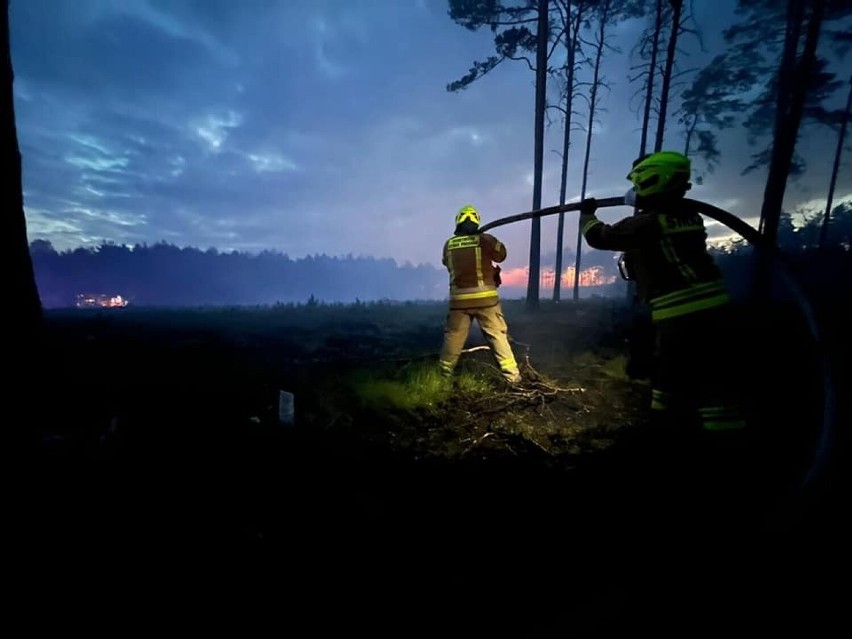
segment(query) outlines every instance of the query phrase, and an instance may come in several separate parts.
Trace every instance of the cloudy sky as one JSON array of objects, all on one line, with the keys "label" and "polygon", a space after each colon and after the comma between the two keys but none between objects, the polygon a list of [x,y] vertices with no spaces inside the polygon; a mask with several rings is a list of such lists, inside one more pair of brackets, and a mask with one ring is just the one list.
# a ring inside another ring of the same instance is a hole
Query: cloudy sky
[{"label": "cloudy sky", "polygon": [[[10,12],[18,132],[23,160],[25,203],[30,240],[49,239],[58,250],[110,241],[129,244],[164,241],[181,246],[247,251],[278,250],[295,257],[318,253],[386,256],[404,262],[440,264],[441,245],[452,231],[454,211],[467,202],[479,207],[486,221],[532,208],[534,74],[521,62],[507,62],[465,91],[449,94],[444,87],[494,50],[489,32],[469,32],[449,19],[444,0],[14,0]],[[624,176],[639,147],[639,121],[631,97],[638,87],[628,83],[630,52],[644,24],[631,20],[616,28],[605,70],[610,85],[594,135],[589,180],[590,195],[621,195],[628,186]],[[749,161],[741,130],[723,135],[723,165],[690,193],[755,222],[765,174],[739,175]],[[808,174],[788,189],[787,207],[823,206],[834,150],[832,134],[814,126],[800,147],[810,162]],[[721,48],[721,30],[732,21],[735,0],[695,1],[705,52],[694,38],[684,39],[684,69],[701,64]],[[556,117],[547,137],[543,205],[558,204],[562,126]],[[498,229],[510,252],[508,267],[525,265],[529,250],[529,221]],[[584,131],[575,132],[569,168],[569,201],[579,196]],[[543,221],[543,253],[555,250],[555,218]],[[839,178],[838,196],[852,197],[852,172],[847,161]],[[683,136],[674,121],[667,133],[666,148],[682,149]],[[573,246],[577,218],[568,217],[566,246]],[[602,215],[611,222],[627,212],[615,209]]]}]

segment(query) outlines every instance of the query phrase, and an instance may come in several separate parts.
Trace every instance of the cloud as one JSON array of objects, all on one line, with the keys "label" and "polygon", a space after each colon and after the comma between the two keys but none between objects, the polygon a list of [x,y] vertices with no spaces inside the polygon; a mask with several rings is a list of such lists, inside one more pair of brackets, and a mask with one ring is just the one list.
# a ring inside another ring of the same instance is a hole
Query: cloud
[{"label": "cloud", "polygon": [[209,114],[201,118],[201,120],[192,125],[196,133],[208,146],[208,150],[215,152],[219,151],[229,134],[229,130],[238,127],[242,121],[242,116],[232,111],[227,111],[222,114]]},{"label": "cloud", "polygon": [[[292,254],[369,254],[437,265],[457,207],[471,201],[490,220],[530,209],[532,201],[534,77],[523,63],[506,63],[465,92],[448,94],[445,85],[494,50],[491,33],[472,33],[450,21],[441,2],[341,3],[335,0],[290,1],[254,0],[249,4],[220,0],[79,0],[31,0],[11,3],[16,110],[30,238],[52,239],[67,247],[104,240],[153,243],[164,239],[180,244],[249,250],[278,249]],[[635,88],[621,78],[629,57],[611,50],[605,63],[614,88],[605,97],[592,145],[587,192],[596,196],[620,195],[626,190],[625,172],[638,152],[638,120],[626,107]],[[724,148],[725,160],[696,195],[752,220],[761,196],[761,181],[740,176],[741,151]],[[558,203],[561,175],[562,131],[557,121],[546,130],[542,206]],[[525,267],[529,253],[529,221],[496,229],[509,248],[508,269]],[[574,131],[568,166],[568,201],[579,199],[585,134]],[[557,218],[541,220],[543,253],[555,251]],[[565,215],[565,246],[574,248],[577,215]],[[680,144],[677,124],[671,120],[666,142]],[[609,222],[624,212],[616,208],[601,214]],[[636,34],[635,25],[626,25],[623,34]]]},{"label": "cloud", "polygon": [[[811,216],[817,214],[824,214],[827,203],[827,194],[825,197],[815,198],[801,202],[797,205],[796,210],[798,221],[803,221],[803,215]],[[852,202],[852,191],[835,193],[832,202],[832,209],[842,204]]]},{"label": "cloud", "polygon": [[150,26],[160,31],[171,38],[190,41],[204,47],[210,54],[226,64],[232,65],[236,63],[236,55],[197,22],[182,20],[175,14],[165,10],[151,2],[144,0],[137,0],[130,2],[119,0],[113,0],[102,5],[119,15],[123,15]]},{"label": "cloud", "polygon": [[248,158],[253,164],[255,171],[260,172],[273,172],[294,171],[299,168],[294,161],[289,158],[274,153],[272,154],[249,154]]}]

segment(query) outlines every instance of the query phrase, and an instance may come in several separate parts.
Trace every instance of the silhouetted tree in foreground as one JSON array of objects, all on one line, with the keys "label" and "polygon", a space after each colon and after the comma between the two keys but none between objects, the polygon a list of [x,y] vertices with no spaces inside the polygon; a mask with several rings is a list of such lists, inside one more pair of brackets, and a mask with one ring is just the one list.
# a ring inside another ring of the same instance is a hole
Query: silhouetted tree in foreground
[{"label": "silhouetted tree in foreground", "polygon": [[827,199],[826,207],[820,231],[820,235],[819,246],[825,246],[827,239],[827,234],[837,177],[844,145],[845,136],[852,106],[852,77],[850,77],[850,86],[845,109],[843,113],[835,154]]},{"label": "silhouetted tree in foreground", "polygon": [[[41,342],[42,308],[28,245],[25,213],[23,206],[22,167],[15,120],[13,87],[14,77],[11,54],[9,20],[9,0],[4,0],[2,8],[2,24],[0,28],[4,58],[2,66],[2,96],[0,100],[0,126],[4,159],[4,202],[0,238],[5,267],[3,293],[6,298],[4,315],[7,341],[4,357],[5,381],[3,385],[5,399],[4,408],[6,416],[15,416],[4,436],[26,445],[34,441],[38,431],[34,410],[37,376],[34,369],[41,357],[39,353]],[[12,464],[20,463],[21,457],[13,456]]]},{"label": "silhouetted tree in foreground", "polygon": [[[710,63],[718,69],[700,73],[692,97],[700,100],[709,95],[711,107],[692,108],[691,117],[711,126],[729,126],[731,122],[724,112],[730,108],[738,119],[744,116],[743,124],[750,142],[765,141],[767,146],[753,156],[753,162],[745,171],[766,167],[767,174],[760,216],[760,230],[771,248],[778,246],[782,207],[788,178],[802,172],[803,162],[796,154],[796,145],[802,126],[809,121],[821,121],[821,103],[842,85],[827,69],[826,60],[819,55],[818,47],[823,33],[827,42],[842,43],[844,39],[827,27],[843,24],[852,13],[849,3],[827,0],[772,2],[738,0],[738,21],[724,32],[728,50]],[[755,280],[757,294],[768,293],[772,261],[766,259]],[[704,128],[701,154],[712,160],[715,141]],[[745,92],[747,87],[759,93],[744,105],[734,98]],[[735,79],[733,93],[730,79]]]},{"label": "silhouetted tree in foreground", "polygon": [[0,101],[0,125],[6,177],[4,189],[3,223],[0,238],[6,260],[4,293],[12,303],[7,305],[5,318],[12,335],[26,344],[28,340],[35,338],[41,322],[42,309],[29,250],[23,200],[21,158],[18,143],[15,118],[13,89],[14,77],[11,55],[9,27],[9,0],[5,0],[3,4],[1,32],[4,61],[2,68],[2,97]]}]

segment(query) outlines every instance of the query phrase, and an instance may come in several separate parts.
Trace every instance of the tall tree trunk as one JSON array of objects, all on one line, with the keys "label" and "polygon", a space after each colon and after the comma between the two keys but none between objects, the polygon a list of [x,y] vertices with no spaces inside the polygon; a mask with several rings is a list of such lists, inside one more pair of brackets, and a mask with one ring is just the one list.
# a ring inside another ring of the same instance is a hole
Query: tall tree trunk
[{"label": "tall tree trunk", "polygon": [[[583,8],[582,3],[577,8],[576,18],[572,21],[571,14],[571,4],[570,0],[567,3],[568,22],[572,27],[571,39],[566,36],[566,87],[565,116],[560,193],[560,205],[565,204],[567,188],[567,177],[568,157],[570,146],[570,139],[573,103],[575,54],[579,43],[579,29],[582,19]],[[553,301],[558,302],[561,298],[561,279],[563,259],[564,213],[560,213],[558,219],[555,276],[553,295]]]},{"label": "tall tree trunk", "polygon": [[[650,119],[653,101],[653,92],[659,48],[659,42],[662,30],[663,14],[663,0],[656,0],[656,8],[650,61],[649,62],[648,77],[645,92],[640,144],[639,157],[645,156],[647,149],[648,133],[650,125]],[[632,303],[636,303],[636,286],[634,281],[628,281],[626,288],[627,299]],[[634,207],[633,214],[638,214],[638,208]]]},{"label": "tall tree trunk", "polygon": [[848,121],[850,116],[850,109],[852,109],[852,76],[850,76],[850,88],[845,109],[843,116],[835,154],[824,216],[820,229],[819,246],[821,248],[825,247],[827,240],[828,227],[838,171],[840,163]]},{"label": "tall tree trunk", "polygon": [[657,126],[655,145],[655,152],[662,150],[665,132],[666,118],[673,67],[677,49],[677,42],[680,30],[680,26],[683,4],[683,0],[669,0],[673,10],[671,33],[668,45],[666,63],[662,80],[659,115]]},{"label": "tall tree trunk", "polygon": [[[786,126],[788,125],[790,96],[804,12],[804,2],[800,0],[788,0],[787,13],[787,22],[785,32],[785,42],[777,77],[778,93],[776,100],[775,122],[773,129],[773,146],[771,159],[770,174],[767,179],[759,226],[760,232],[765,234],[768,221],[766,216],[770,209],[767,202],[767,196],[770,191],[770,181],[773,193],[777,188],[773,180],[777,180],[777,175],[772,175],[772,167],[779,164],[779,157]],[[770,233],[771,237],[770,245],[774,248],[777,238],[777,229],[778,219],[774,221],[775,233]],[[779,203],[777,216],[780,216],[780,203]]]},{"label": "tall tree trunk", "polygon": [[2,32],[4,55],[2,86],[4,95],[0,98],[2,138],[2,147],[5,157],[6,185],[3,190],[6,202],[2,216],[2,239],[9,266],[4,270],[6,284],[3,292],[12,303],[8,305],[5,313],[7,335],[14,335],[18,346],[15,351],[20,352],[21,339],[25,345],[28,339],[36,338],[42,319],[42,308],[29,249],[23,199],[21,158],[16,129],[14,106],[14,74],[11,55],[9,27],[9,0],[3,2]]},{"label": "tall tree trunk", "polygon": [[[798,48],[796,42],[791,45],[794,63],[787,67],[791,76],[787,81],[785,88],[789,87],[789,92],[786,96],[781,93],[783,78],[779,78],[779,106],[785,103],[788,107],[787,113],[782,115],[783,121],[776,120],[775,138],[773,142],[772,157],[765,189],[761,212],[761,230],[770,246],[774,248],[777,244],[777,237],[781,210],[807,93],[809,88],[809,80],[815,66],[816,50],[822,23],[824,0],[813,0],[812,10],[808,23],[805,44],[799,61],[795,64],[795,54]],[[801,29],[794,28],[790,30],[797,35]],[[787,48],[785,44],[785,59],[787,56]],[[782,65],[781,72],[786,70]]]},{"label": "tall tree trunk", "polygon": [[645,93],[645,101],[644,106],[639,157],[645,155],[647,147],[647,141],[651,110],[653,99],[653,91],[659,47],[659,43],[662,27],[663,0],[657,0],[656,5],[655,23],[649,67],[649,73]]},{"label": "tall tree trunk", "polygon": [[[33,451],[40,431],[41,416],[36,405],[36,385],[45,359],[42,349],[41,333],[43,313],[29,248],[23,200],[22,169],[16,126],[14,104],[14,74],[11,54],[9,20],[9,0],[4,0],[0,30],[5,59],[2,68],[2,96],[0,100],[0,132],[6,179],[3,191],[5,203],[0,217],[3,221],[0,233],[5,261],[3,290],[8,302],[4,311],[6,335],[15,343],[7,346],[3,364],[6,374],[4,410],[7,416],[21,416],[5,429],[6,450],[13,451],[10,457],[11,464],[26,463],[19,451]],[[26,494],[16,490],[12,498]],[[19,518],[30,515],[14,514]],[[14,444],[8,445],[10,438]]]},{"label": "tall tree trunk", "polygon": [[[549,9],[549,0],[539,0],[538,5],[536,76],[534,167],[533,210],[540,209],[542,189],[546,95]],[[528,284],[526,306],[531,309],[539,307],[540,267],[540,251],[541,223],[540,218],[532,218],[531,223],[530,250]]]},{"label": "tall tree trunk", "polygon": [[[605,0],[601,10],[595,61],[589,104],[589,114],[587,126],[587,136],[583,169],[581,193],[581,199],[585,198],[587,183],[595,110],[597,98],[597,92],[600,81],[600,70],[604,44],[606,21],[608,17],[610,5],[608,0]],[[582,235],[581,228],[578,223],[576,245],[575,264],[573,286],[573,300],[577,301],[579,297],[579,275],[581,263]]]}]

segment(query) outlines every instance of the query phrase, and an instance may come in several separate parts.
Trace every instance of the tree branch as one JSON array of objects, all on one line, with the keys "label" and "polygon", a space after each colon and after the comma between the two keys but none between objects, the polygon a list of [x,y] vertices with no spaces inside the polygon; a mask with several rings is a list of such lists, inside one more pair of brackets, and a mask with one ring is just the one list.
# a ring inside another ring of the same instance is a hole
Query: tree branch
[{"label": "tree branch", "polygon": [[698,68],[696,67],[691,67],[689,68],[678,72],[672,75],[671,78],[674,79],[690,73],[692,73],[698,70]]},{"label": "tree branch", "polygon": [[446,85],[447,92],[456,92],[466,88],[475,81],[488,73],[498,66],[505,58],[505,56],[499,58],[495,56],[491,56],[484,63],[475,61],[473,66],[466,75],[459,79]]},{"label": "tree branch", "polygon": [[535,18],[523,19],[512,21],[497,21],[491,22],[490,20],[487,24],[490,26],[513,26],[521,24],[533,23],[537,22],[537,17]]},{"label": "tree branch", "polygon": [[505,58],[515,61],[525,61],[527,64],[530,70],[535,72],[536,70],[535,66],[531,62],[527,57],[523,56],[516,56],[506,55]]},{"label": "tree branch", "polygon": [[564,27],[559,34],[554,40],[551,48],[547,54],[547,59],[549,60],[559,43],[560,44],[561,40],[565,35],[567,31],[567,27]]}]

